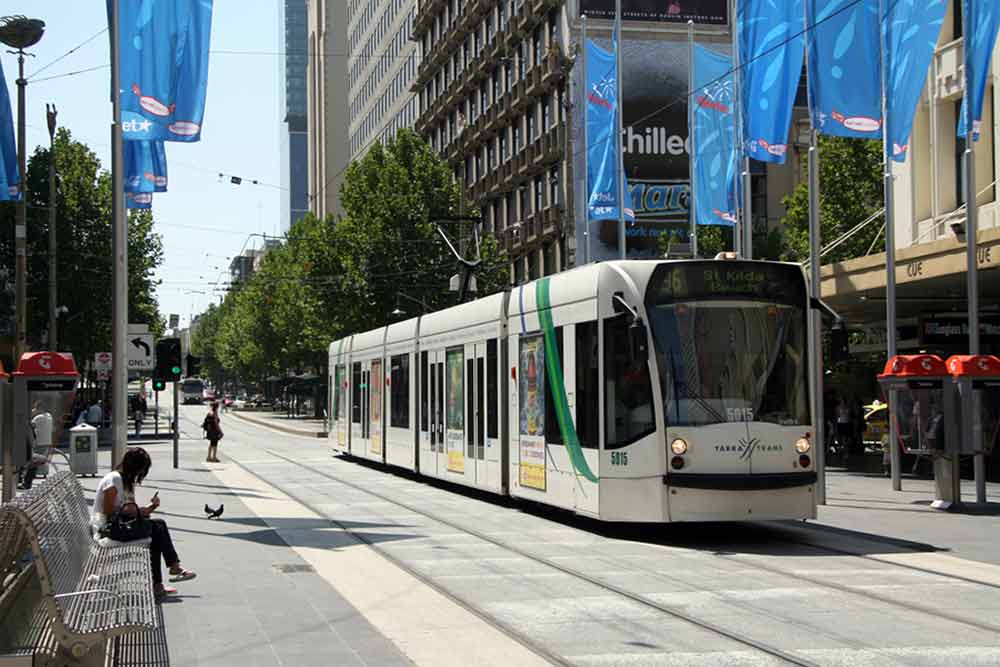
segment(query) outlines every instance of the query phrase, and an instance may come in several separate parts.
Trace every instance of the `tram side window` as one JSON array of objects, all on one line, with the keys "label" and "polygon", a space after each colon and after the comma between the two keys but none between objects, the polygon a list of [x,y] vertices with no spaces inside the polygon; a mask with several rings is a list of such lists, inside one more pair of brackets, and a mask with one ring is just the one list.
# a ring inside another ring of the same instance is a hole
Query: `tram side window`
[{"label": "tram side window", "polygon": [[605,407],[606,449],[623,448],[655,430],[655,420],[647,358],[643,358],[633,361],[629,352],[629,323],[626,316],[622,315],[605,321],[604,341],[605,345]]},{"label": "tram side window", "polygon": [[[550,361],[546,358],[545,380],[544,384],[545,390],[545,439],[548,444],[563,444],[563,439],[557,416],[557,411],[552,391],[553,384],[547,370]],[[558,372],[562,373],[564,363],[563,342],[563,327],[557,327],[555,330],[556,348],[558,352],[559,366]]]},{"label": "tram side window", "polygon": [[428,358],[428,353],[424,350],[420,355],[420,382],[421,386],[420,393],[420,411],[421,431],[428,431]]},{"label": "tram side window", "polygon": [[599,380],[598,327],[596,321],[578,323],[576,327],[576,400],[577,430],[581,447],[597,449],[599,445]]},{"label": "tram side window", "polygon": [[392,356],[391,361],[390,388],[391,407],[390,426],[397,428],[409,428],[409,354]]},{"label": "tram side window", "polygon": [[472,395],[475,386],[474,375],[474,363],[472,359],[466,361],[467,371],[467,386],[470,394],[466,403],[467,415],[466,428],[467,450],[467,457],[471,459],[475,457],[475,406]]},{"label": "tram side window", "polygon": [[361,363],[354,363],[352,366],[352,384],[353,388],[352,395],[352,422],[360,424],[362,420],[362,376]]},{"label": "tram side window", "polygon": [[487,437],[493,439],[498,438],[499,414],[500,407],[498,403],[498,347],[496,339],[487,340],[487,408],[488,412],[487,429]]}]

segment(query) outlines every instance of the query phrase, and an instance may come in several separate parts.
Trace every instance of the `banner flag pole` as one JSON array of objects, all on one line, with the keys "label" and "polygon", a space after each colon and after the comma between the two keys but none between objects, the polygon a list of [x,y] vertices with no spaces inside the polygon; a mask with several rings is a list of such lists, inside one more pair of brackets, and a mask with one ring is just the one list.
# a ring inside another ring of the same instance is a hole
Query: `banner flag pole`
[{"label": "banner flag pole", "polygon": [[617,106],[615,139],[619,160],[618,197],[618,225],[619,259],[625,259],[627,255],[625,220],[625,187],[624,150],[622,146],[623,124],[623,105],[622,92],[623,66],[621,54],[621,44],[623,40],[621,14],[621,0],[615,0],[615,52],[616,64]]},{"label": "banner flag pole", "polygon": [[581,17],[581,47],[580,51],[583,55],[582,62],[583,97],[581,107],[583,111],[583,144],[585,148],[583,152],[583,169],[585,186],[583,189],[587,198],[584,208],[585,263],[592,263],[591,229],[589,205],[590,188],[589,177],[589,151],[585,149],[589,146],[588,139],[588,117],[589,113],[588,104],[589,85],[587,75],[587,61],[588,57],[587,40],[587,17],[585,13]]},{"label": "banner flag pole", "polygon": [[[811,403],[815,441],[815,453],[817,477],[816,492],[816,502],[821,505],[826,504],[826,486],[825,471],[826,467],[825,424],[823,389],[822,321],[820,311],[810,307],[810,367],[812,378]],[[810,257],[810,293],[813,298],[821,299],[821,278],[820,249],[821,245],[819,160],[818,131],[814,123],[812,81],[807,87],[810,123],[810,142],[808,153],[809,231]],[[804,25],[809,26],[808,3],[815,0],[807,0],[803,7],[806,13]],[[811,33],[806,31],[806,47],[808,52]]]},{"label": "banner flag pole", "polygon": [[697,235],[697,223],[695,195],[695,180],[694,157],[695,147],[693,139],[694,135],[694,116],[693,112],[695,96],[694,83],[694,22],[690,19],[687,24],[689,65],[688,90],[688,144],[690,148],[689,159],[689,181],[690,241],[689,241],[692,257],[698,258]]},{"label": "banner flag pole", "polygon": [[[973,0],[957,0],[963,3],[963,32],[965,59],[965,115],[966,127],[964,159],[965,174],[966,226],[966,255],[967,305],[969,336],[969,355],[980,355],[980,337],[977,252],[978,220],[978,207],[976,187],[975,148],[976,135],[975,128],[976,111],[972,93],[975,77],[974,57],[972,40],[974,27],[971,7]],[[985,461],[982,443],[967,443],[972,446],[976,502],[981,505],[987,502]],[[964,431],[970,435],[975,432],[973,427],[978,416],[978,401],[974,401],[975,408],[965,411],[970,422]]]}]

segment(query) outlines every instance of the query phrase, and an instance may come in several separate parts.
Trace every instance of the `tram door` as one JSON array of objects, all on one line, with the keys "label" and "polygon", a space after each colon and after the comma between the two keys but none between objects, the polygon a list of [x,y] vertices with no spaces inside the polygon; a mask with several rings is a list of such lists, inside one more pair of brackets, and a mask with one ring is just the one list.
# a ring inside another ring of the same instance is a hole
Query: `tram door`
[{"label": "tram door", "polygon": [[446,463],[444,428],[444,355],[442,351],[430,351],[428,355],[429,389],[429,429],[431,457],[433,463],[423,472],[437,476],[443,476]]},{"label": "tram door", "polygon": [[359,450],[356,454],[367,457],[368,442],[370,427],[370,368],[367,362],[362,365],[361,390],[361,438],[359,444]]},{"label": "tram door", "polygon": [[487,484],[486,453],[486,343],[466,344],[465,355],[465,377],[464,388],[466,413],[465,418],[465,438],[464,475],[468,483],[483,485]]}]

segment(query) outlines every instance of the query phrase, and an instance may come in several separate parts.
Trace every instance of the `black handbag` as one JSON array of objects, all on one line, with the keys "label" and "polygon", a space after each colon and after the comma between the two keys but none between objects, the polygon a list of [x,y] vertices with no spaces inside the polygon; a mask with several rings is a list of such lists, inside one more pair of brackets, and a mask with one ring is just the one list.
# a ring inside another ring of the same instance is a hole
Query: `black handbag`
[{"label": "black handbag", "polygon": [[[118,511],[109,518],[106,524],[100,531],[100,536],[119,542],[130,542],[150,538],[152,533],[152,523],[142,515],[138,505],[132,501],[124,504]],[[135,508],[135,514],[128,514],[123,510],[130,505]]]}]

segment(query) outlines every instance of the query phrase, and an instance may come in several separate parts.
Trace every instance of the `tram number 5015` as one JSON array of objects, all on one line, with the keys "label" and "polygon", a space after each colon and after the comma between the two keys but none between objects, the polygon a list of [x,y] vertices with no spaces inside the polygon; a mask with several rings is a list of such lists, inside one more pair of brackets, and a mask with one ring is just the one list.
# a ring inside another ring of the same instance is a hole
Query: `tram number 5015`
[{"label": "tram number 5015", "polygon": [[611,464],[617,466],[628,466],[628,452],[611,452]]}]

